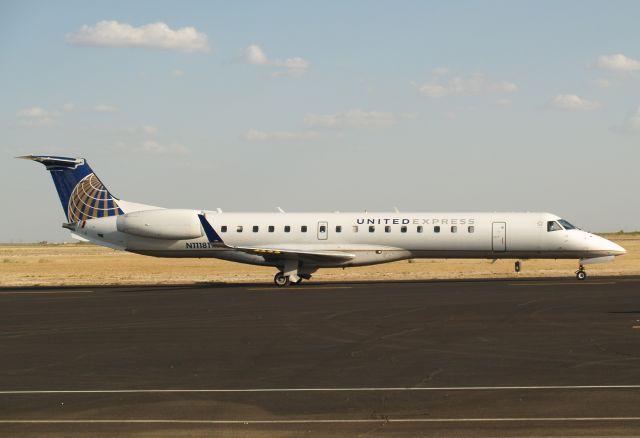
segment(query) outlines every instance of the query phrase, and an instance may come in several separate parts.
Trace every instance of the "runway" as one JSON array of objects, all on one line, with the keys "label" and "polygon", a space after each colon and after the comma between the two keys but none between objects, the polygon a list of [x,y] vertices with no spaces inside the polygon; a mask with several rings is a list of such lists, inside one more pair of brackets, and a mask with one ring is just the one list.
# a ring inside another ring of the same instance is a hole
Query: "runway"
[{"label": "runway", "polygon": [[0,436],[141,435],[199,436],[216,433],[238,436],[309,435],[314,436],[428,436],[640,436],[640,277],[600,278],[580,282],[574,279],[307,284],[286,289],[257,284],[229,285],[0,289]]}]

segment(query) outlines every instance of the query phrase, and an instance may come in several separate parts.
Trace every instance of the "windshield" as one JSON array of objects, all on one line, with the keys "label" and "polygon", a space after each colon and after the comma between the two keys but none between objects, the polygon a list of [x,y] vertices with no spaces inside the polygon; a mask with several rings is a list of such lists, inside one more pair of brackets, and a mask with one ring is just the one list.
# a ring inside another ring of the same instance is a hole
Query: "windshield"
[{"label": "windshield", "polygon": [[563,219],[559,219],[558,221],[566,230],[570,230],[578,228],[576,227],[567,221]]},{"label": "windshield", "polygon": [[547,231],[549,232],[562,230],[562,227],[555,221],[548,221],[547,224]]}]

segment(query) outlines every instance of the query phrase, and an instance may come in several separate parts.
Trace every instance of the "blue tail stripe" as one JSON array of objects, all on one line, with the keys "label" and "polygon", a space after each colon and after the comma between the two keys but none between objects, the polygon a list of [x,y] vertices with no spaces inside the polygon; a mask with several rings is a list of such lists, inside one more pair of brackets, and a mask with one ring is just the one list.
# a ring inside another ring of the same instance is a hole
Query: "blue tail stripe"
[{"label": "blue tail stripe", "polygon": [[207,220],[203,214],[198,214],[198,217],[200,221],[206,235],[210,243],[211,242],[223,242],[219,235],[216,232]]}]

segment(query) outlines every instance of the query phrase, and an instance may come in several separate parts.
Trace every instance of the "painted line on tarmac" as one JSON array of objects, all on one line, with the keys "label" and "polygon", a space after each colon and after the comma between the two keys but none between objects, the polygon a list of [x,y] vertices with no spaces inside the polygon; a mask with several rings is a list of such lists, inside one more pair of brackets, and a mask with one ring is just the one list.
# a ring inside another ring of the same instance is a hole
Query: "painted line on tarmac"
[{"label": "painted line on tarmac", "polygon": [[301,291],[324,290],[343,289],[351,289],[351,286],[310,286],[306,287],[293,286],[289,288],[277,287],[259,287],[247,288],[247,290],[256,291],[274,290],[287,291],[287,290],[296,291],[300,290]]},{"label": "painted line on tarmac", "polygon": [[437,387],[359,387],[327,388],[251,388],[229,389],[111,389],[79,390],[0,390],[0,395],[34,395],[57,394],[78,394],[143,393],[268,393],[305,392],[381,392],[386,391],[390,392],[411,391],[492,391],[521,390],[594,390],[617,389],[640,389],[640,384],[636,385],[560,385],[538,386],[497,386]]},{"label": "painted line on tarmac", "polygon": [[172,419],[98,419],[64,420],[11,420],[0,420],[0,424],[172,424],[210,424],[215,425],[288,424],[350,424],[373,423],[379,424],[392,423],[465,423],[482,422],[486,423],[495,422],[595,422],[599,421],[603,422],[624,421],[633,422],[640,421],[640,417],[510,417],[502,418],[413,418],[355,419],[313,419],[249,420],[194,420]]},{"label": "painted line on tarmac", "polygon": [[536,283],[529,282],[525,282],[509,283],[509,286],[550,286],[573,285],[582,285],[586,286],[591,285],[611,285],[618,284],[615,282],[601,282],[577,281],[575,282],[554,282],[556,283],[548,282],[534,282]]},{"label": "painted line on tarmac", "polygon": [[93,293],[96,291],[90,290],[57,290],[55,291],[4,291],[0,292],[0,295],[17,295],[38,294],[57,294],[80,293]]}]

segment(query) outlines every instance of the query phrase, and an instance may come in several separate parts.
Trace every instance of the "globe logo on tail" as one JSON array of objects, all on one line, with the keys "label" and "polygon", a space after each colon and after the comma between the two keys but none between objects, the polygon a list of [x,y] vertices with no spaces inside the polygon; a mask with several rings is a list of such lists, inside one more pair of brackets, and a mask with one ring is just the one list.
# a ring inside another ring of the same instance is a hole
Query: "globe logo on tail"
[{"label": "globe logo on tail", "polygon": [[119,207],[115,199],[108,191],[100,180],[94,173],[90,173],[77,184],[73,190],[69,199],[68,206],[68,219],[70,223],[96,218],[122,215],[123,213]]}]

